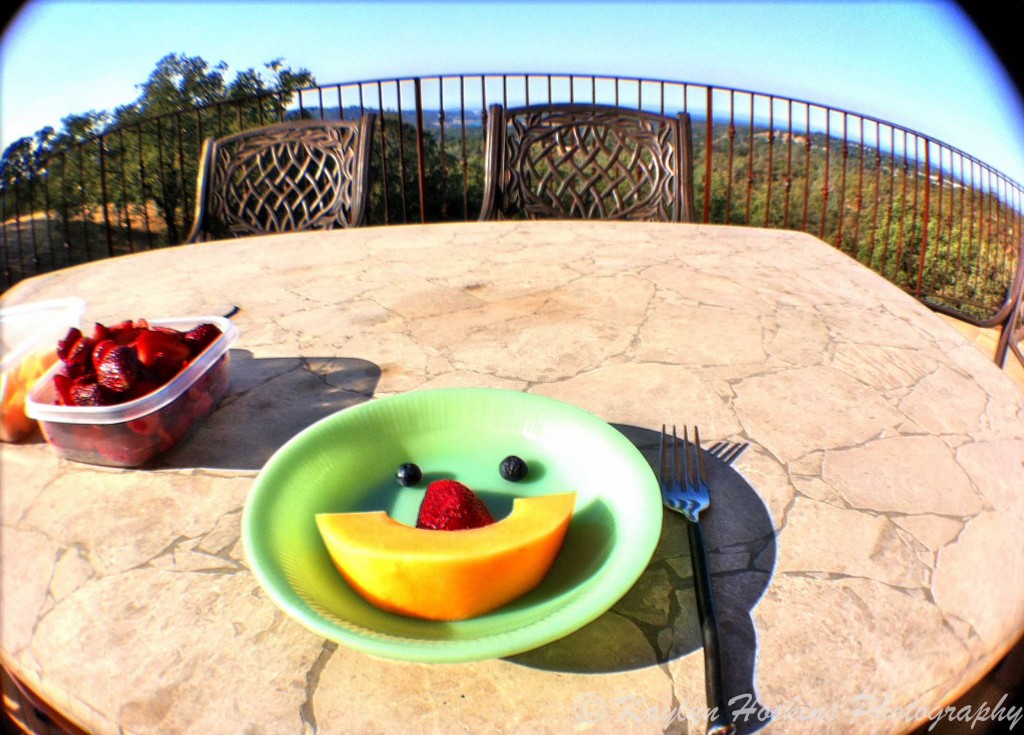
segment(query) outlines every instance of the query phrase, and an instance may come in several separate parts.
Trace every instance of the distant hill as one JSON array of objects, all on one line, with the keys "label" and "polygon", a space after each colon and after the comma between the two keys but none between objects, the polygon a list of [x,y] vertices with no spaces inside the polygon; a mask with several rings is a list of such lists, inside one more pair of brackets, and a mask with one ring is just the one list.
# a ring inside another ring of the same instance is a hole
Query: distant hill
[{"label": "distant hill", "polygon": [[[483,127],[482,112],[478,110],[466,110],[464,114],[459,110],[447,112],[446,124],[451,125],[461,124],[464,118],[466,127]],[[343,108],[333,107],[323,108],[323,119],[333,120],[344,119],[357,119],[361,113],[359,106],[347,106]],[[423,110],[423,123],[426,128],[441,128],[441,114],[439,110]],[[402,117],[403,121],[411,125],[416,125],[416,110],[403,110]],[[305,111],[313,117],[320,118],[322,113],[319,107],[305,107]],[[397,113],[396,109],[385,108],[384,113],[393,114]],[[367,107],[366,111],[381,113],[378,109]]]}]

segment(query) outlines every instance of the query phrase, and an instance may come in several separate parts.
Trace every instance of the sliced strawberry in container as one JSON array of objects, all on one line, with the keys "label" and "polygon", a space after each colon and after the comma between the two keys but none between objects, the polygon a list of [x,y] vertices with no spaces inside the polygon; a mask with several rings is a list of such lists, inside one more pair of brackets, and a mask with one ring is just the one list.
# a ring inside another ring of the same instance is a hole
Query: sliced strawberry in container
[{"label": "sliced strawberry in container", "polygon": [[110,405],[111,401],[105,396],[104,390],[92,375],[85,375],[74,379],[69,389],[69,394],[73,405],[80,406],[103,406]]},{"label": "sliced strawberry in container", "polygon": [[69,373],[72,377],[76,377],[86,374],[92,370],[92,365],[91,361],[92,351],[95,345],[91,338],[84,336],[80,336],[68,350],[67,355],[63,360],[68,369]]},{"label": "sliced strawberry in container", "polygon": [[109,442],[104,442],[97,445],[97,453],[106,461],[101,463],[116,466],[136,466],[145,462],[152,456],[153,452],[147,448],[142,449],[132,446],[115,445]]},{"label": "sliced strawberry in container", "polygon": [[73,382],[70,377],[62,373],[55,373],[53,379],[56,395],[58,405],[69,406],[75,405],[72,397],[71,390]]},{"label": "sliced strawberry in container", "polygon": [[72,348],[82,336],[82,332],[76,327],[70,327],[64,338],[58,340],[57,350],[56,350],[58,358],[63,362],[66,362]]},{"label": "sliced strawberry in container", "polygon": [[191,356],[191,351],[180,332],[147,330],[140,333],[137,338],[136,345],[139,361],[147,367],[151,368],[158,365],[167,365],[174,364],[179,365]]},{"label": "sliced strawberry in container", "polygon": [[91,358],[93,367],[97,367],[101,364],[106,353],[119,346],[116,342],[108,336],[100,340],[97,340],[93,348]]},{"label": "sliced strawberry in container", "polygon": [[142,435],[151,435],[155,434],[160,424],[159,414],[154,413],[142,417],[133,419],[125,423],[132,432]]},{"label": "sliced strawberry in container", "polygon": [[124,395],[124,400],[129,401],[143,397],[158,390],[162,387],[163,383],[159,380],[147,370],[140,368],[138,376],[134,386],[127,391]]},{"label": "sliced strawberry in container", "polygon": [[94,342],[98,343],[105,340],[110,339],[111,335],[109,329],[104,325],[100,323],[95,323],[91,336]]},{"label": "sliced strawberry in container", "polygon": [[188,331],[184,336],[184,340],[189,347],[193,356],[197,355],[216,340],[222,333],[218,327],[209,323],[204,323]]},{"label": "sliced strawberry in container", "polygon": [[96,366],[97,381],[102,387],[120,394],[131,391],[137,382],[139,371],[139,361],[134,350],[128,347],[117,345],[108,339],[108,342],[113,346],[102,353],[102,359]]},{"label": "sliced strawberry in container", "polygon": [[142,330],[138,327],[132,321],[128,320],[109,327],[110,337],[116,342],[121,345],[130,346],[134,346],[138,336]]}]

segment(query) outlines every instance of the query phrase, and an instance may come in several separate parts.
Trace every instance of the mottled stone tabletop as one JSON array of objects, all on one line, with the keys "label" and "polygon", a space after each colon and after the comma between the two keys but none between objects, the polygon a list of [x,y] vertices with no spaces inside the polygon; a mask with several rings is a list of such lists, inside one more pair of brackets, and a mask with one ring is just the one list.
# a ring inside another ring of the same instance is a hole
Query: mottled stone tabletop
[{"label": "mottled stone tabletop", "polygon": [[699,424],[706,440],[744,440],[752,445],[733,465],[710,462],[716,502],[706,517],[727,658],[727,685],[741,731],[842,734],[904,732],[981,678],[1024,630],[1024,395],[977,349],[916,301],[826,244],[800,232],[695,225],[547,222],[407,226],[264,237],[162,250],[72,268],[22,282],[3,296],[3,304],[75,295],[88,300],[85,322],[217,313],[238,306],[230,394],[192,437],[149,468],[124,471],[57,460],[42,439],[2,447],[2,663],[70,719],[97,733],[430,733],[703,732],[703,664],[685,525],[667,514],[658,548],[639,582],[601,618],[559,641],[503,660],[437,665],[382,660],[321,639],[280,611],[249,572],[239,539],[242,509],[255,475],[277,447],[319,417],[374,398],[426,388],[472,386],[528,391],[576,404],[619,428],[654,462],[661,423]]}]

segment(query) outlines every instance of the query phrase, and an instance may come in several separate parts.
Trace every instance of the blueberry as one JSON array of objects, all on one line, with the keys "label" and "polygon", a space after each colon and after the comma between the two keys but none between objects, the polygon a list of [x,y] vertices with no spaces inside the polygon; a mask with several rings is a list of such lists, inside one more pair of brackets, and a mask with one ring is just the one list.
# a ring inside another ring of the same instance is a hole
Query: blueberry
[{"label": "blueberry", "polygon": [[501,463],[500,468],[500,475],[506,480],[513,482],[518,482],[527,476],[528,471],[528,467],[525,461],[515,455],[506,457]]},{"label": "blueberry", "polygon": [[415,464],[411,463],[407,463],[401,465],[398,469],[396,476],[399,484],[405,487],[413,486],[420,482],[422,478],[422,470]]}]

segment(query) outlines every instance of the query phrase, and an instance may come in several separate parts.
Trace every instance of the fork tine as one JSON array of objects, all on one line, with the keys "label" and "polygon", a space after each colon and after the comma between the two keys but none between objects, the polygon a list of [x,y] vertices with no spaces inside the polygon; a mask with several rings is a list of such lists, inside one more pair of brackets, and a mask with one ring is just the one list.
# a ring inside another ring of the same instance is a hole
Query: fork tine
[{"label": "fork tine", "polygon": [[660,437],[659,456],[659,479],[663,487],[665,481],[667,468],[665,451],[666,447],[666,427],[663,423]]},{"label": "fork tine", "polygon": [[[662,465],[662,482],[663,494],[667,488],[671,488],[673,483],[678,479],[678,473],[676,472],[675,441],[672,446],[668,446],[669,438],[669,431],[665,424],[662,424],[662,445],[658,452],[658,456],[659,464]],[[671,429],[674,437],[677,429],[674,425]],[[672,459],[672,468],[669,467],[669,460]],[[671,468],[672,474],[669,474]],[[668,447],[669,451],[665,451]]]},{"label": "fork tine", "polygon": [[689,457],[688,442],[688,427],[684,425],[683,443],[682,450],[682,463],[683,483],[688,490],[690,486],[692,477],[692,469]]},{"label": "fork tine", "polygon": [[699,486],[704,484],[707,475],[703,453],[701,449],[699,427],[695,426],[694,431],[695,436],[694,443],[694,451],[697,469],[697,485]]},{"label": "fork tine", "polygon": [[[680,478],[679,445],[675,424],[672,428],[672,476],[675,489],[678,489],[680,482]],[[684,461],[683,468],[685,468],[685,454],[683,458]]]}]

